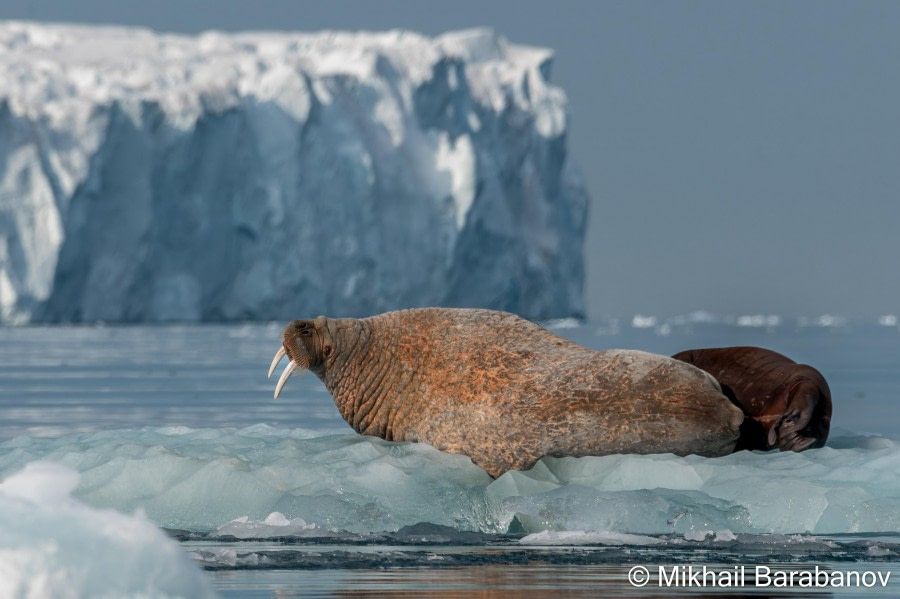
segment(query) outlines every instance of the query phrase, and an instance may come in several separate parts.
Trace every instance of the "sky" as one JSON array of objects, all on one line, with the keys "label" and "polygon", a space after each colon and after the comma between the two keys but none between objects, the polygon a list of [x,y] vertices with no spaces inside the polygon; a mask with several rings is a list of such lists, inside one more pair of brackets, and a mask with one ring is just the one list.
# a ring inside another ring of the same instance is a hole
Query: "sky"
[{"label": "sky", "polygon": [[589,316],[678,315],[701,309],[720,314],[840,315],[863,319],[900,311],[900,13],[900,2],[786,1],[723,2],[717,1],[428,1],[172,0],[141,2],[86,0],[2,0],[0,18],[144,26],[161,31],[192,33],[210,29],[229,30],[411,29],[429,35],[467,27],[490,26],[513,42],[554,48],[556,56],[552,80],[566,91],[570,102],[569,149],[583,174],[592,200],[586,245],[586,296]]}]

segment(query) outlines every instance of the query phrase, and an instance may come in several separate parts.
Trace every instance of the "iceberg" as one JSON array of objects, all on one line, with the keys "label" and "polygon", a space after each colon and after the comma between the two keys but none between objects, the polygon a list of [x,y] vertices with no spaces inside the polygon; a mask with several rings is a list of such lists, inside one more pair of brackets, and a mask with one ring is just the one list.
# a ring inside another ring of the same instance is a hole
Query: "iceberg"
[{"label": "iceberg", "polygon": [[34,462],[5,478],[0,485],[0,597],[50,597],[62,599],[89,597],[153,598],[212,598],[217,596],[208,580],[177,542],[169,538],[143,515],[130,516],[108,509],[94,509],[72,499],[69,495],[79,483],[79,475],[71,468],[47,462]]},{"label": "iceberg", "polygon": [[195,37],[161,34],[142,29],[0,22],[0,176],[0,322],[141,322],[282,319],[325,312],[357,317],[400,307],[443,305],[505,309],[535,320],[583,316],[583,240],[588,199],[583,182],[566,150],[567,102],[563,91],[550,83],[552,51],[513,44],[487,29],[466,30],[430,38],[406,31],[378,33],[205,33]]}]

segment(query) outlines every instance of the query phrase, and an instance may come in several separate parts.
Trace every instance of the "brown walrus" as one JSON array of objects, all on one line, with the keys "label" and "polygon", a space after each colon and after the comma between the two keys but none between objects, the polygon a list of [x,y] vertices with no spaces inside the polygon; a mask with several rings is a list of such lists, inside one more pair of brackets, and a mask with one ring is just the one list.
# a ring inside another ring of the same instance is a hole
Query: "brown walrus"
[{"label": "brown walrus", "polygon": [[676,354],[674,358],[694,365],[712,374],[720,383],[724,393],[743,410],[746,416],[736,449],[766,450],[777,447],[783,451],[822,447],[827,440],[832,412],[831,394],[827,383],[819,371],[808,365],[798,364],[787,357],[773,351],[756,347],[729,347],[689,350]]},{"label": "brown walrus", "polygon": [[394,441],[425,442],[443,451],[465,454],[494,478],[511,469],[528,469],[543,456],[578,456],[623,453],[669,453],[719,456],[733,452],[743,415],[721,392],[718,383],[705,372],[671,358],[637,351],[613,350],[599,352],[575,344],[513,314],[477,309],[426,308],[392,312],[362,319],[333,319],[295,320],[283,332],[283,345],[274,358],[269,375],[285,354],[291,359],[276,387],[276,398],[293,371],[309,368],[324,382],[344,419],[359,433]]}]

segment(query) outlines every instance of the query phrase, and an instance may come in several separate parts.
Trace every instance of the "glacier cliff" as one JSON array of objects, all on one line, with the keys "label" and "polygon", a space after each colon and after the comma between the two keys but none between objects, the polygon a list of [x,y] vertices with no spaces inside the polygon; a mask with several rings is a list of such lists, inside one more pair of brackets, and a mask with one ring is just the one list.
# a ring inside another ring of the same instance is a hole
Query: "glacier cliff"
[{"label": "glacier cliff", "polygon": [[478,306],[509,310],[537,319],[583,314],[583,242],[587,200],[585,188],[566,151],[567,114],[565,93],[548,82],[552,52],[513,44],[487,30],[467,30],[430,38],[403,31],[380,33],[206,33],[193,37],[160,34],[141,29],[0,22],[0,322],[231,320],[291,318],[322,313],[351,316],[422,305]]}]

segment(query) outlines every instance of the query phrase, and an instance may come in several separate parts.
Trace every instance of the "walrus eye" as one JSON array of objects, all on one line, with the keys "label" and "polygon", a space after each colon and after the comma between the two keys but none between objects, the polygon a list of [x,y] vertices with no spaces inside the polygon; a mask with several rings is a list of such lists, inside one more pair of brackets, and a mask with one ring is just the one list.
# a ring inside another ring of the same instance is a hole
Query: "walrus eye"
[{"label": "walrus eye", "polygon": [[323,347],[323,353],[325,358],[327,358],[331,356],[333,350],[331,346],[327,345]]}]

